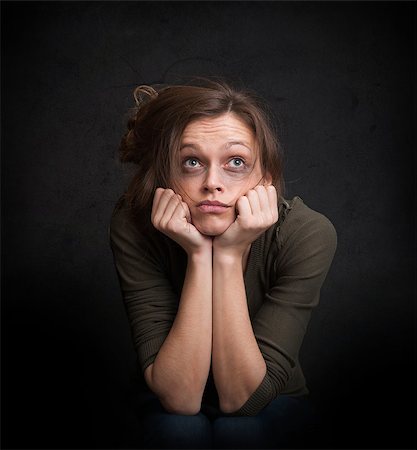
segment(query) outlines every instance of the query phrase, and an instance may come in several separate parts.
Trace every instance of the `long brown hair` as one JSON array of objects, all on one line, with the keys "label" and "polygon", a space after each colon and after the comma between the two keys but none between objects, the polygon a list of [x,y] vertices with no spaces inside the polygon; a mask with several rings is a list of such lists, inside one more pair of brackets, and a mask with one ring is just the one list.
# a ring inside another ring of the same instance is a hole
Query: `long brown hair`
[{"label": "long brown hair", "polygon": [[258,147],[260,162],[263,174],[269,173],[280,197],[284,195],[283,161],[282,150],[267,106],[261,98],[251,91],[236,89],[224,81],[200,80],[198,84],[172,85],[159,88],[143,85],[136,88],[134,94],[136,105],[132,116],[128,121],[128,130],[121,140],[119,151],[121,163],[134,163],[138,168],[124,195],[125,204],[137,219],[140,215],[143,221],[144,210],[150,210],[154,193],[157,187],[172,187],[177,167],[177,162],[183,131],[190,122],[203,117],[217,117],[227,113],[233,113],[242,120],[253,131]]}]

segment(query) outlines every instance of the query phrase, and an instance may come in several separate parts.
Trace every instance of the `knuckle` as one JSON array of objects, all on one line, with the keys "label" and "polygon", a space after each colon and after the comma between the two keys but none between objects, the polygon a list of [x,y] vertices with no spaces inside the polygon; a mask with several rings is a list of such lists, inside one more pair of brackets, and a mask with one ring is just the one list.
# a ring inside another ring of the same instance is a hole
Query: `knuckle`
[{"label": "knuckle", "polygon": [[161,220],[158,225],[160,227],[158,228],[163,230],[167,229],[167,222],[163,220]]},{"label": "knuckle", "polygon": [[161,230],[161,227],[159,222],[155,220],[153,220],[152,223],[154,227],[158,230]]}]

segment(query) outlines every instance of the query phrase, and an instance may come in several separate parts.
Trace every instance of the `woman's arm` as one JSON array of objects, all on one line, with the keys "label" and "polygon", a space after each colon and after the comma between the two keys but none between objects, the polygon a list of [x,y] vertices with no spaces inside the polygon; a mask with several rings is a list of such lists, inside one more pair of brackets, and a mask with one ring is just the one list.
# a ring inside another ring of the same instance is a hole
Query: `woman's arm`
[{"label": "woman's arm", "polygon": [[220,409],[226,413],[234,412],[242,406],[261,383],[266,373],[266,365],[255,338],[249,316],[242,269],[242,258],[237,257],[231,257],[215,251],[213,265],[213,371],[216,387],[219,395]]},{"label": "woman's arm", "polygon": [[145,370],[145,378],[150,388],[159,398],[164,407],[171,412],[181,414],[196,414],[200,411],[202,397],[210,368],[212,335],[212,239],[201,235],[188,221],[189,214],[187,205],[171,190],[158,189],[155,196],[152,214],[152,222],[156,228],[179,243],[187,253],[188,261],[186,273],[177,314],[170,331],[158,353],[154,363]]},{"label": "woman's arm", "polygon": [[337,235],[333,225],[325,216],[310,209],[300,199],[284,212],[284,218],[279,228],[279,233],[272,229],[273,259],[270,263],[274,265],[267,269],[270,276],[263,304],[251,318],[253,332],[266,364],[266,375],[262,382],[240,409],[233,411],[233,415],[256,415],[273,399],[277,397],[292,381],[293,376],[298,377],[295,372],[299,373],[298,356],[311,315],[311,311],[319,302],[320,290],[332,262],[337,244]]},{"label": "woman's arm", "polygon": [[181,414],[196,414],[200,411],[202,397],[210,368],[212,330],[212,294],[211,289],[212,267],[211,251],[197,255],[189,255],[188,263],[178,311],[172,327],[155,360],[145,371],[145,378],[150,388],[159,398],[164,407],[170,412]]},{"label": "woman's arm", "polygon": [[242,260],[250,244],[265,230],[278,220],[278,216],[276,192],[274,187],[257,186],[238,201],[239,214],[234,224],[213,242],[213,349],[212,354],[214,379],[219,396],[220,407],[223,412],[228,413],[238,410],[248,399],[261,383],[266,373],[266,365],[253,332],[248,310],[243,274],[243,267]]}]

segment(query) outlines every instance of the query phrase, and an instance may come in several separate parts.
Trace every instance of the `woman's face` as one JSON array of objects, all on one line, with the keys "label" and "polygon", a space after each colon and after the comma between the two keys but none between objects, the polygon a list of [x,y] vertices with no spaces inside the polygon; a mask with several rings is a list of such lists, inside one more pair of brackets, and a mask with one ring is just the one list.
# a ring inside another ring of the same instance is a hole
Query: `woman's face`
[{"label": "woman's face", "polygon": [[229,113],[213,118],[204,118],[191,122],[185,129],[181,139],[180,158],[180,178],[175,180],[176,191],[182,195],[183,199],[189,207],[193,224],[203,234],[213,236],[221,234],[233,223],[236,217],[236,203],[240,196],[245,195],[248,191],[264,181],[258,157],[258,150],[254,134],[246,124],[233,113]]}]

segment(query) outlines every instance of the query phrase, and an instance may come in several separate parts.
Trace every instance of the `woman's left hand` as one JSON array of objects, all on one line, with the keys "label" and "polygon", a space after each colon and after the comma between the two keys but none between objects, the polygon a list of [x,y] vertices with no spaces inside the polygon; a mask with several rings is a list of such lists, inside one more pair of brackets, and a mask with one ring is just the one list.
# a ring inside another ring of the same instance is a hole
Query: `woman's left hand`
[{"label": "woman's left hand", "polygon": [[266,230],[278,220],[278,214],[277,195],[275,187],[271,185],[267,186],[260,185],[248,191],[244,196],[239,198],[236,205],[237,211],[237,216],[235,220],[225,232],[215,238],[213,242],[213,247],[215,251],[219,250],[224,254],[235,256],[242,257],[250,244]]}]

